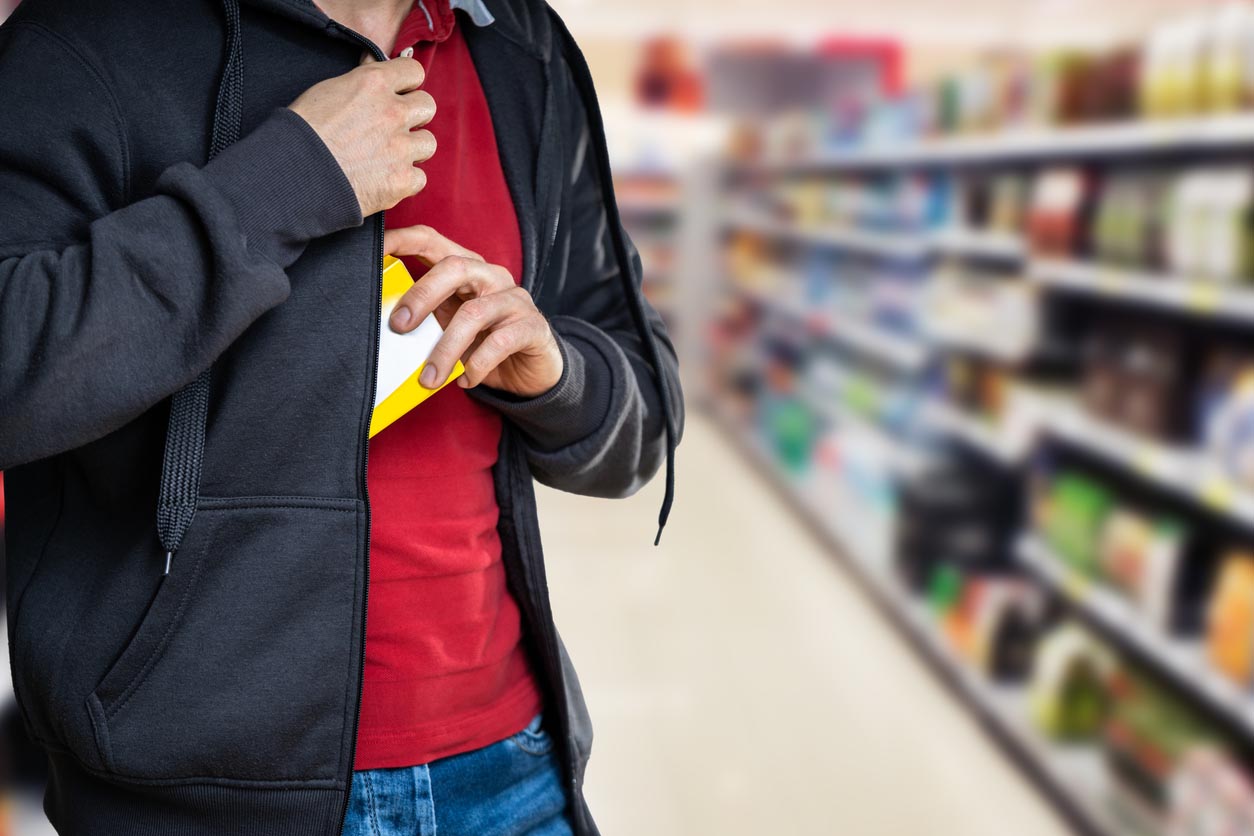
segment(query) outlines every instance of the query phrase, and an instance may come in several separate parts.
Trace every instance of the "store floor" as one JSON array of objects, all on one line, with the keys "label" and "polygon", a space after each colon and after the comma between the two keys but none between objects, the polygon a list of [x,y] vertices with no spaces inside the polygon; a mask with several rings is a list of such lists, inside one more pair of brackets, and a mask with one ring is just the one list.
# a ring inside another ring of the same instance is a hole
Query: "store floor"
[{"label": "store floor", "polygon": [[661,480],[629,501],[611,502],[542,491],[541,506],[555,614],[567,646],[578,667],[598,732],[586,788],[603,833],[660,836],[832,836],[1060,836],[1068,831],[1053,812],[851,583],[837,563],[709,420],[692,415],[682,449],[676,508],[660,549],[650,546]]}]

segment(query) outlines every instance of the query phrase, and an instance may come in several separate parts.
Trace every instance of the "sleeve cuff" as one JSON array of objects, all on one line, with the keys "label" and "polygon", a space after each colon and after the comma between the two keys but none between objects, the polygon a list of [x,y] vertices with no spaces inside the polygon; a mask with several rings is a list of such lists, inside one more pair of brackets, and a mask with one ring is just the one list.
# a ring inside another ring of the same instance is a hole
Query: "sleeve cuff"
[{"label": "sleeve cuff", "polygon": [[346,175],[324,142],[302,117],[285,107],[276,109],[260,126],[209,162],[204,170],[234,206],[249,247],[283,267],[294,262],[309,241],[363,223],[360,204]]},{"label": "sleeve cuff", "polygon": [[565,317],[555,317],[551,324],[563,359],[563,370],[558,382],[547,392],[532,398],[519,398],[508,393],[482,386],[469,390],[477,399],[494,408],[524,432],[541,451],[550,452],[567,447],[593,435],[602,428],[612,411],[614,366],[593,326]]}]

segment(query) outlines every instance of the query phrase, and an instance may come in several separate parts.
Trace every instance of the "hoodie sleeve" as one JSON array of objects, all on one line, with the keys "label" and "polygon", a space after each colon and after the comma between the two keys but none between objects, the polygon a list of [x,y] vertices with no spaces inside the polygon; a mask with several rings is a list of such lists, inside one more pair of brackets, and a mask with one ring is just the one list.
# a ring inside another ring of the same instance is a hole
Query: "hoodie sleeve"
[{"label": "hoodie sleeve", "polygon": [[[676,440],[682,432],[684,414],[676,354],[660,315],[644,300],[644,323],[637,324],[627,293],[641,294],[642,273],[638,252],[619,226],[629,254],[629,276],[624,276],[615,254],[607,207],[613,188],[600,177],[596,157],[598,151],[587,114],[566,65],[562,63],[563,95],[569,190],[564,219],[571,236],[562,295],[549,321],[565,360],[562,377],[550,391],[532,399],[518,399],[481,386],[469,391],[499,410],[522,431],[532,472],[541,483],[575,493],[606,497],[630,496],[652,478],[666,458],[666,421],[658,384],[669,386]],[[640,327],[653,330],[663,368],[657,369],[650,363]]]},{"label": "hoodie sleeve", "polygon": [[317,134],[293,111],[281,109],[206,166],[177,163],[160,175],[153,194],[131,199],[127,136],[110,88],[82,52],[36,22],[11,22],[0,31],[0,223],[0,470],[80,446],[118,429],[184,386],[210,365],[257,317],[285,300],[290,289],[285,270],[312,239],[362,222],[359,205],[347,179]]}]

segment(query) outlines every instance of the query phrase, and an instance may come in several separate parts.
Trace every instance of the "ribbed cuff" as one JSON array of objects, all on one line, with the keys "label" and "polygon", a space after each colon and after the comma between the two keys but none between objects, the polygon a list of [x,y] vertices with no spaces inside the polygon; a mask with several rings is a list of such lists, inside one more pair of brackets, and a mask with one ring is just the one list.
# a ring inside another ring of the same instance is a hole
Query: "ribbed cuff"
[{"label": "ribbed cuff", "polygon": [[359,199],[339,164],[321,138],[303,118],[288,108],[278,108],[260,126],[208,163],[203,171],[216,182],[235,209],[250,248],[285,268],[300,256],[309,241],[363,223]]},{"label": "ribbed cuff", "polygon": [[554,335],[563,358],[563,370],[558,382],[547,392],[532,398],[521,398],[482,386],[468,390],[478,399],[497,410],[516,425],[543,451],[550,452],[561,449],[589,437],[602,427],[610,413],[613,394],[613,364],[595,337],[602,336],[594,327],[571,318],[555,317],[552,323]]}]

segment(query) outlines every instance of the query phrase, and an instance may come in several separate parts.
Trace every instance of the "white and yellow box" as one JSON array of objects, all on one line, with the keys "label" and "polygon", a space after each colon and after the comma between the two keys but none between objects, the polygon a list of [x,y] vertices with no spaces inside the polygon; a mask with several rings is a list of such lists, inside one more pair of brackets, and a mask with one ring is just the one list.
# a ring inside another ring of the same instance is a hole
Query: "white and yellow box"
[{"label": "white and yellow box", "polygon": [[465,372],[462,363],[458,361],[448,378],[433,390],[421,385],[418,379],[432,351],[444,332],[434,314],[429,314],[418,327],[404,334],[393,331],[389,324],[389,317],[396,304],[415,282],[403,262],[390,256],[384,256],[382,298],[376,395],[369,434],[371,438]]}]

